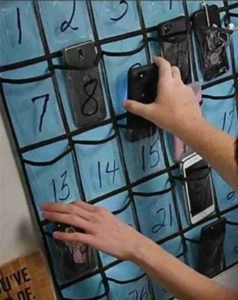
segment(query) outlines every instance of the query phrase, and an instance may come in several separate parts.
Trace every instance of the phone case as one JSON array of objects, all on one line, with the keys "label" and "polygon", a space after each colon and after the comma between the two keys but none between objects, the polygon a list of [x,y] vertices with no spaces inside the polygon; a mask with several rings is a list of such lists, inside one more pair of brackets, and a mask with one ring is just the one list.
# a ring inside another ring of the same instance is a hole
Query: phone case
[{"label": "phone case", "polygon": [[202,228],[201,232],[199,250],[197,270],[201,273],[209,277],[213,277],[222,271],[224,264],[224,240],[226,228],[226,222],[225,218],[222,218],[217,221],[207,226]]},{"label": "phone case", "polygon": [[[131,68],[128,73],[128,99],[132,99],[146,104],[152,103],[155,100],[157,91],[158,73],[158,69],[155,64],[151,64],[144,66],[135,68]],[[128,112],[127,117],[127,126],[129,129],[133,129],[149,127],[154,126],[152,123],[140,117],[135,115]]]},{"label": "phone case", "polygon": [[171,65],[176,66],[180,69],[183,82],[187,84],[191,82],[190,70],[189,49],[189,42],[187,30],[186,18],[182,16],[159,24],[158,29],[158,35],[160,43],[160,53],[165,59],[169,61]]},{"label": "phone case", "polygon": [[82,44],[74,45],[63,50],[64,59],[67,67],[78,67],[80,70],[67,70],[68,93],[69,93],[73,117],[76,127],[84,127],[96,123],[101,120],[105,119],[106,115],[105,103],[104,102],[98,67],[95,64],[96,56],[94,43],[90,41]]},{"label": "phone case", "polygon": [[[85,275],[95,270],[97,263],[96,253],[94,249],[84,244],[73,242],[69,242],[57,241],[57,247],[59,251],[62,262],[63,274],[65,280],[71,280]],[[55,226],[55,230],[63,232],[71,233],[76,232],[82,232],[81,230],[70,225],[58,223]]]},{"label": "phone case", "polygon": [[210,5],[212,6],[207,6],[207,15],[205,8],[196,12],[193,16],[193,25],[197,39],[200,50],[201,61],[205,80],[209,80],[222,74],[228,71],[229,67],[226,53],[225,49],[229,41],[228,33],[221,29],[221,24],[219,12],[219,8],[215,5]]}]

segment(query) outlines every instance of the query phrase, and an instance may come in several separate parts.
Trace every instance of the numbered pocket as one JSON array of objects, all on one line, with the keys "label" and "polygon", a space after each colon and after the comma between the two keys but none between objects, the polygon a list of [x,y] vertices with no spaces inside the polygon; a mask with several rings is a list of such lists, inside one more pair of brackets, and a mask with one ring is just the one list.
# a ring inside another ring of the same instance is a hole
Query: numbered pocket
[{"label": "numbered pocket", "polygon": [[189,266],[193,268],[193,269],[197,269],[199,266],[198,267],[199,249],[200,243],[201,229],[207,225],[208,225],[216,221],[218,219],[214,219],[206,222],[193,228],[187,232],[186,232],[185,236],[187,244],[188,249],[187,256]]},{"label": "numbered pocket", "polygon": [[64,242],[53,238],[52,234],[56,229],[56,223],[47,223],[43,228],[44,233],[46,237],[46,241],[47,245],[52,268],[53,273],[55,277],[57,283],[60,288],[64,288],[66,286],[71,286],[73,282],[78,281],[83,277],[88,276],[92,273],[98,272],[97,265],[97,260],[95,250],[83,244],[70,242]]},{"label": "numbered pocket", "polygon": [[92,276],[89,278],[81,281],[69,287],[62,290],[62,293],[63,299],[68,300],[95,300],[97,299],[106,300],[108,299],[109,289],[108,284],[100,273],[99,275]]},{"label": "numbered pocket", "polygon": [[203,95],[203,106],[202,106],[206,119],[215,126],[220,129],[235,137],[237,136],[238,132],[238,128],[237,113],[235,95],[235,90],[234,81],[232,80],[212,87],[204,90]]},{"label": "numbered pocket", "polygon": [[184,13],[182,3],[179,1],[141,1],[142,8],[146,27],[148,27],[155,26],[164,21],[169,20],[173,18],[178,17],[185,14]]},{"label": "numbered pocket", "polygon": [[225,242],[224,246],[225,256],[226,267],[228,267],[232,265],[233,264],[238,262],[238,209],[237,209],[225,215],[227,221],[226,228]]},{"label": "numbered pocket", "polygon": [[1,3],[0,33],[1,38],[0,65],[12,64],[20,61],[27,60],[40,56],[44,55],[44,51],[42,46],[37,24],[35,17],[33,8],[33,4],[29,1],[25,2],[17,1],[5,1]]},{"label": "numbered pocket", "polygon": [[126,34],[133,31],[140,29],[140,23],[138,13],[137,14],[136,2],[132,1],[124,0],[119,0],[115,1],[99,1],[101,2],[93,1],[92,3],[93,11],[95,18],[97,30],[100,38],[105,38],[122,34]]},{"label": "numbered pocket", "polygon": [[[45,64],[38,64],[31,68],[23,68],[23,74],[28,74],[31,70],[35,77],[27,77],[23,79],[13,77],[13,71],[4,73],[3,88],[6,100],[6,104],[8,108],[13,126],[17,137],[18,142],[21,147],[47,140],[65,133],[59,110],[53,85],[49,73],[41,73],[45,67]],[[9,76],[7,80],[5,76]]]},{"label": "numbered pocket", "polygon": [[128,141],[128,130],[125,128],[121,128],[120,131],[126,163],[128,170],[131,183],[134,182],[149,175],[160,171],[165,168],[164,156],[162,150],[161,144],[158,131],[152,136],[142,140],[131,142]]},{"label": "numbered pocket", "polygon": [[57,51],[62,49],[68,46],[76,44],[83,41],[92,40],[93,36],[87,11],[86,3],[83,1],[78,1],[74,0],[69,2],[61,1],[39,1],[40,10],[45,31],[48,42],[49,47],[51,51]]},{"label": "numbered pocket", "polygon": [[[132,199],[129,197],[128,192],[123,192],[109,198],[105,199],[101,201],[96,204],[97,206],[104,207],[111,211],[118,218],[124,222],[135,228],[136,228],[136,223],[134,211],[132,205]],[[108,265],[116,260],[116,258],[108,255],[105,253],[101,252],[100,254],[102,261],[103,266],[108,266]]]},{"label": "numbered pocket", "polygon": [[150,286],[150,282],[147,276],[135,265],[129,262],[123,262],[113,267],[106,271],[107,279],[109,283],[110,291],[109,296],[110,294],[111,299],[116,299],[139,300],[151,300],[152,298]]},{"label": "numbered pocket", "polygon": [[44,217],[41,214],[41,205],[46,202],[68,203],[80,199],[80,196],[77,183],[72,155],[69,147],[67,141],[61,141],[54,144],[50,145],[28,152],[24,154],[24,162],[27,173],[28,179],[33,196],[34,204],[41,219]]},{"label": "numbered pocket", "polygon": [[[70,88],[68,83],[70,77],[72,80],[72,76],[68,77],[67,72],[71,69],[67,70],[66,71],[66,67],[62,57],[53,60],[57,79],[62,100],[70,129],[72,131],[78,130],[75,124],[75,120],[73,118],[73,104],[76,99],[71,99],[69,91]],[[102,89],[102,99],[97,96],[96,99],[94,94],[96,91],[94,83],[94,77],[93,80],[89,80],[88,90],[85,91],[86,97],[86,102],[83,103],[89,103],[88,100],[93,101],[94,104],[96,100],[99,106],[105,106],[105,110],[106,110],[104,119],[97,121],[97,124],[101,122],[110,117],[106,94],[105,91],[103,81],[101,74],[102,73],[100,63],[99,66],[99,72],[100,86]],[[89,124],[83,128],[86,129],[90,127],[90,125],[95,125],[94,117],[96,120],[98,117],[98,110],[90,119],[92,124]],[[77,96],[81,104],[82,102],[82,97],[83,93]],[[92,75],[97,76],[92,73],[88,73],[92,78]],[[74,72],[80,72],[79,70],[75,70]],[[80,110],[76,113],[80,114]],[[101,101],[105,102],[102,105]],[[74,73],[75,78],[77,75]],[[82,80],[82,75],[81,78]]]},{"label": "numbered pocket", "polygon": [[103,45],[104,57],[106,68],[107,78],[109,85],[110,92],[113,104],[114,110],[116,114],[121,114],[125,112],[122,106],[122,102],[127,99],[128,72],[131,67],[136,64],[146,65],[147,63],[144,49],[145,47],[142,36],[133,38],[127,39],[112,43]]},{"label": "numbered pocket", "polygon": [[89,201],[93,199],[109,193],[126,185],[125,181],[123,167],[121,160],[117,141],[117,137],[111,125],[107,125],[105,126],[96,128],[80,135],[74,138],[79,165],[80,170],[85,193],[87,201]]},{"label": "numbered pocket", "polygon": [[168,179],[168,175],[165,174],[143,183],[135,187],[133,190],[137,212],[142,233],[157,242],[178,232],[178,223],[176,215],[175,209],[177,209],[171,193],[172,186]]},{"label": "numbered pocket", "polygon": [[[187,249],[186,248],[183,243],[181,237],[177,237],[177,238],[172,239],[160,245],[165,249],[165,250],[173,255],[183,262],[185,261],[184,255],[185,257]],[[153,291],[155,298],[156,299],[162,300],[166,300],[173,299],[173,296],[165,289],[158,284],[158,282],[152,279],[152,283]]]}]

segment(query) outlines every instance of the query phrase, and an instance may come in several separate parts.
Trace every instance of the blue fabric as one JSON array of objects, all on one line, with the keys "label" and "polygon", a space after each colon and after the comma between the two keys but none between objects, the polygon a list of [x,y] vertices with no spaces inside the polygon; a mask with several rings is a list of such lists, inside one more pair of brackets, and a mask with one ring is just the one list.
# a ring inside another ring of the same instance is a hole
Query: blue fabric
[{"label": "blue fabric", "polygon": [[[201,228],[213,221],[206,222],[188,230],[190,225],[184,192],[183,183],[175,179],[173,183],[165,168],[174,164],[172,134],[164,132],[166,154],[158,130],[152,136],[138,141],[130,142],[125,127],[126,119],[120,116],[126,112],[122,106],[123,100],[127,99],[128,69],[138,63],[142,65],[149,63],[145,48],[133,55],[119,57],[104,55],[99,64],[99,70],[106,110],[105,124],[97,128],[91,128],[81,134],[74,123],[67,83],[67,71],[55,69],[53,77],[22,84],[2,82],[3,91],[10,118],[19,148],[36,147],[23,153],[21,159],[25,161],[26,180],[29,186],[38,220],[44,222],[41,205],[45,202],[69,203],[78,199],[84,194],[87,201],[102,199],[94,205],[105,207],[116,214],[118,218],[135,228],[139,228],[141,232],[156,242],[162,242],[161,246],[176,257],[184,252],[180,230],[187,229],[184,237],[199,240]],[[49,74],[50,69],[45,58],[26,66],[26,61],[45,55],[33,7],[33,1],[2,1],[0,5],[0,34],[1,38],[0,51],[0,66],[10,65],[9,70],[0,72],[0,78],[11,79],[26,79]],[[55,66],[65,64],[60,51],[69,46],[95,39],[88,13],[86,1],[39,1],[39,8],[46,39]],[[144,275],[142,270],[131,262],[118,262],[116,258],[99,251],[100,262],[105,269],[105,276],[109,278],[109,295],[101,299],[123,300],[151,300],[154,294],[156,300],[168,300],[172,296],[153,280]],[[93,14],[99,39],[105,39],[134,31],[142,30],[136,1],[94,1],[92,3]],[[71,283],[64,275],[66,264],[59,243],[50,236],[54,230],[55,224],[43,223],[42,228],[46,235],[46,241],[52,263],[52,270],[57,283],[61,285],[70,284],[62,289],[63,297],[77,300],[94,298],[107,292],[100,272],[86,279]],[[234,137],[238,135],[236,100],[234,96],[226,100],[213,100],[203,97],[202,109],[204,117],[211,123]],[[141,0],[141,11],[147,28],[176,17],[184,15],[182,1],[147,1]],[[238,196],[213,169],[213,176],[216,193],[217,205],[221,213],[230,222],[238,222]],[[238,237],[236,225],[227,224],[224,248],[226,267],[238,262]],[[142,34],[103,44],[102,50],[108,52],[127,52],[139,48],[144,40]],[[230,80],[203,90],[203,94],[214,96],[226,96],[235,93],[234,81]],[[188,252],[178,259],[186,262],[193,268],[197,266],[198,252],[198,245],[187,241]],[[197,44],[193,36],[197,74],[199,81],[203,82],[202,72]],[[148,47],[151,57],[158,55],[160,48],[159,43],[150,41]],[[187,1],[188,10],[191,15],[200,8],[200,1]],[[101,141],[114,135],[114,138],[98,145],[80,144],[80,141]],[[230,68],[228,72],[218,78],[223,78],[232,74],[231,55],[228,47],[227,54]],[[238,42],[238,31],[231,34],[234,47]],[[82,180],[83,192],[80,188],[77,173],[78,168]],[[238,52],[235,46],[235,66],[238,71]],[[208,1],[221,7],[224,1]],[[231,21],[238,28],[238,19],[232,16]],[[147,36],[157,38],[156,29]],[[118,119],[113,122],[108,122],[114,113]],[[68,140],[66,133],[67,127],[73,140]],[[152,178],[154,174],[164,170],[163,174]],[[221,13],[222,26],[224,27],[224,13]],[[168,192],[158,195],[153,194],[164,190]],[[175,185],[174,190],[169,190],[171,183]],[[69,149],[71,149],[66,155],[59,157]],[[172,174],[179,175],[177,168]],[[238,14],[238,8],[231,11]],[[15,69],[12,63],[19,63]],[[65,113],[66,118],[63,123],[62,117]],[[41,162],[45,165],[33,165]],[[81,275],[76,274],[74,280]]]}]

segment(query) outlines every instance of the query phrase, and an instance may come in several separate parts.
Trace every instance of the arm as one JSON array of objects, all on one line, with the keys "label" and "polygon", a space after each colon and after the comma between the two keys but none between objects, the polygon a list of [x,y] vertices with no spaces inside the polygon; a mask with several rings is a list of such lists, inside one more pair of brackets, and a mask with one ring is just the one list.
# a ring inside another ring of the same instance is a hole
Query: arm
[{"label": "arm", "polygon": [[169,66],[171,65],[163,58],[157,57],[155,61],[159,68],[159,77],[157,99],[152,103],[147,105],[135,101],[129,100],[124,103],[124,107],[131,112],[141,116],[151,121],[161,128],[171,131],[193,149],[206,159],[235,190],[238,191],[238,171],[235,162],[235,139],[223,132],[217,129],[210,124],[202,117],[201,112],[191,88],[183,84],[178,68]]},{"label": "arm", "polygon": [[60,222],[79,227],[85,231],[85,233],[70,233],[54,232],[54,238],[67,241],[84,243],[118,258],[122,260],[130,260],[139,265],[147,274],[155,279],[159,284],[165,288],[175,296],[181,300],[209,300],[213,299],[220,300],[234,300],[238,299],[238,293],[229,290],[193,270],[165,251],[159,246],[138,232],[130,226],[124,223],[118,219],[111,213],[104,208],[96,207],[80,201],[71,204],[46,204],[43,206],[45,218],[55,222]]}]

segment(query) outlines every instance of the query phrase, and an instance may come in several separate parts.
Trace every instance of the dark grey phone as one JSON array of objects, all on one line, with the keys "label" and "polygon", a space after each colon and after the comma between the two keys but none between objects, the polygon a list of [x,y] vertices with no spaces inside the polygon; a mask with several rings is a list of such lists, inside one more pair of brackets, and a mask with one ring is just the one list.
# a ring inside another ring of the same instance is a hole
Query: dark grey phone
[{"label": "dark grey phone", "polygon": [[224,242],[226,227],[226,218],[222,218],[217,221],[202,228],[201,232],[200,241],[197,270],[201,273],[209,277],[213,277],[222,271],[224,264]]},{"label": "dark grey phone", "polygon": [[[96,57],[95,47],[93,41],[88,41],[83,43],[69,47],[63,50],[64,57],[66,66],[68,67],[67,74],[68,89],[74,121],[77,127],[82,127],[90,125],[102,120],[106,117],[106,112],[99,72],[98,67],[95,63]],[[74,67],[78,68],[77,70],[73,69]],[[69,70],[71,66],[73,70]]]}]

